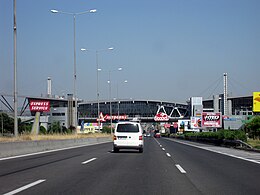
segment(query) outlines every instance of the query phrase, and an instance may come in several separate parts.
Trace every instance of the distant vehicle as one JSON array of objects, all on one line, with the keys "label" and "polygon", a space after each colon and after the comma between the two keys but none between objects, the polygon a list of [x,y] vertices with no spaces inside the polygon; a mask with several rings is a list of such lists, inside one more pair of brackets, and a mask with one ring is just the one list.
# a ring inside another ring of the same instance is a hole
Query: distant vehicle
[{"label": "distant vehicle", "polygon": [[137,149],[141,153],[143,152],[144,142],[143,135],[143,131],[140,123],[136,122],[120,122],[116,124],[116,125],[114,137],[113,148],[114,152],[119,152],[120,149]]},{"label": "distant vehicle", "polygon": [[153,136],[156,138],[160,138],[161,136],[161,134],[159,133],[157,133]]}]

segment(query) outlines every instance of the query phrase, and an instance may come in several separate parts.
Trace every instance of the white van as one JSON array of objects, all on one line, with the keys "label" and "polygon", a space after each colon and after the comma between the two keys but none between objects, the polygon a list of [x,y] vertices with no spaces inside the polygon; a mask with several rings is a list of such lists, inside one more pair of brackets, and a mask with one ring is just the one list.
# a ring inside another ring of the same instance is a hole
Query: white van
[{"label": "white van", "polygon": [[143,151],[144,144],[143,131],[140,123],[134,122],[120,122],[116,124],[116,126],[114,136],[113,148],[114,152],[118,152],[120,148],[121,149],[138,149],[141,154]]}]

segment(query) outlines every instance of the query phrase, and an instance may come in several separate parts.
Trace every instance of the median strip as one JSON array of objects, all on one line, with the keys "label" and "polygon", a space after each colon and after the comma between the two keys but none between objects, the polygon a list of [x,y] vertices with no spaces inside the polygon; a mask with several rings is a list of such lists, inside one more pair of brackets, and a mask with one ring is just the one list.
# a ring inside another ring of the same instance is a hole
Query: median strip
[{"label": "median strip", "polygon": [[91,159],[90,159],[86,161],[81,163],[82,164],[86,164],[91,162],[97,159],[98,158],[93,158]]},{"label": "median strip", "polygon": [[44,179],[43,180],[39,180],[24,186],[15,190],[4,194],[5,195],[13,195],[25,190],[41,183],[47,180]]}]

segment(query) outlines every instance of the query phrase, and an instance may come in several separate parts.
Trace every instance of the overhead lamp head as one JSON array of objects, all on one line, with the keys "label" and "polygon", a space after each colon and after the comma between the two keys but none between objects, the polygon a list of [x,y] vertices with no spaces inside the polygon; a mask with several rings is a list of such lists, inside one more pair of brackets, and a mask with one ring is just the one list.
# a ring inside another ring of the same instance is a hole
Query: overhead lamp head
[{"label": "overhead lamp head", "polygon": [[56,10],[54,10],[54,9],[50,11],[53,13],[58,13],[60,11]]}]

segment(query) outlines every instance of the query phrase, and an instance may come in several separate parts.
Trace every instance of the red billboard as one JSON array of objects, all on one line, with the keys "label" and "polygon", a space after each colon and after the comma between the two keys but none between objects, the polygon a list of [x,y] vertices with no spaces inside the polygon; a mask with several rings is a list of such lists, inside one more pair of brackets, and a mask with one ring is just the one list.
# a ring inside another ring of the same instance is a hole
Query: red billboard
[{"label": "red billboard", "polygon": [[213,112],[203,112],[202,115],[202,122],[201,120],[202,127],[212,127],[221,128],[222,126],[222,117],[220,112],[215,113]]},{"label": "red billboard", "polygon": [[30,111],[39,112],[49,112],[50,110],[50,101],[44,100],[30,100]]}]

